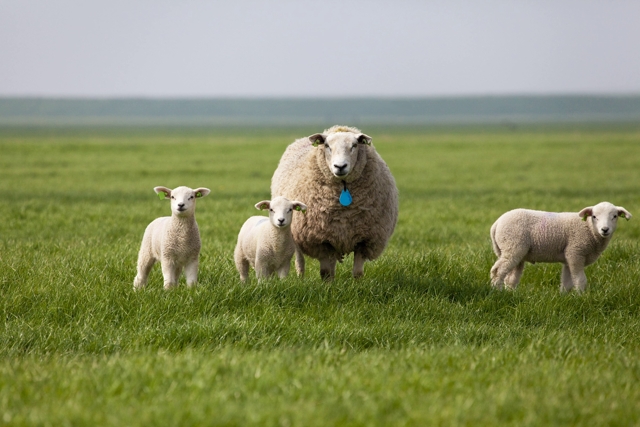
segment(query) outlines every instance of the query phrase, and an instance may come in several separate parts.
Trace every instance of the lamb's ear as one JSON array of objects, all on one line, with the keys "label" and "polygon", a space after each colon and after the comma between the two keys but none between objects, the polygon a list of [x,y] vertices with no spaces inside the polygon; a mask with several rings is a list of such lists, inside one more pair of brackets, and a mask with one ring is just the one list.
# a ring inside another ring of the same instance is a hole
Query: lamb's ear
[{"label": "lamb's ear", "polygon": [[360,134],[357,139],[359,144],[371,145],[372,138],[369,136],[365,134]]},{"label": "lamb's ear", "polygon": [[315,134],[308,137],[314,147],[315,147],[319,144],[324,144],[326,139],[326,136],[323,134],[317,133],[319,134]]},{"label": "lamb's ear", "polygon": [[621,217],[626,218],[624,219],[630,220],[632,216],[625,208],[619,206],[617,207],[618,211],[618,216]]},{"label": "lamb's ear", "polygon": [[198,198],[199,198],[207,196],[210,192],[211,191],[207,188],[201,187],[194,190],[197,199]]},{"label": "lamb's ear", "polygon": [[296,201],[294,201],[292,202],[294,210],[301,211],[303,214],[306,213],[307,209],[307,207],[304,203]]},{"label": "lamb's ear", "polygon": [[578,214],[581,217],[583,221],[586,221],[587,217],[591,216],[593,207],[591,206],[592,207],[587,207],[582,209]]},{"label": "lamb's ear", "polygon": [[157,186],[159,187],[154,187],[154,190],[158,195],[161,200],[171,196],[171,192],[172,190],[168,188],[161,186]]},{"label": "lamb's ear", "polygon": [[269,209],[270,207],[270,201],[268,200],[265,200],[261,201],[256,204],[255,203],[255,208],[259,210]]}]

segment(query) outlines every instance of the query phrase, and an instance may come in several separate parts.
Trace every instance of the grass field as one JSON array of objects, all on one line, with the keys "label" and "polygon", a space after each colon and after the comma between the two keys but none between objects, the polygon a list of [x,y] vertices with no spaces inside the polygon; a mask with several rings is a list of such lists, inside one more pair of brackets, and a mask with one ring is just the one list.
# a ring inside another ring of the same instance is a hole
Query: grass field
[{"label": "grass field", "polygon": [[[381,258],[366,265],[363,280],[350,279],[351,259],[339,266],[335,282],[321,282],[317,261],[309,260],[307,277],[240,284],[231,258],[237,233],[245,218],[256,213],[253,203],[269,197],[270,178],[287,143],[319,129],[233,130],[8,130],[0,131],[0,295],[0,425],[188,425],[289,426],[636,425],[640,422],[640,132],[637,128],[583,127],[537,129],[365,129],[395,175],[400,192],[400,220],[389,246]],[[612,243],[597,263],[586,269],[590,287],[585,294],[559,294],[560,265],[528,265],[517,292],[496,292],[489,285],[489,270],[494,260],[488,233],[491,224],[502,212],[517,207],[573,212],[604,200],[626,207],[636,218],[620,224]],[[168,201],[160,202],[151,189],[155,186],[207,186],[213,194],[198,202],[197,217],[203,242],[198,288],[163,291],[160,270],[155,266],[147,290],[132,291],[137,252],[144,229],[153,218],[170,214]]]}]

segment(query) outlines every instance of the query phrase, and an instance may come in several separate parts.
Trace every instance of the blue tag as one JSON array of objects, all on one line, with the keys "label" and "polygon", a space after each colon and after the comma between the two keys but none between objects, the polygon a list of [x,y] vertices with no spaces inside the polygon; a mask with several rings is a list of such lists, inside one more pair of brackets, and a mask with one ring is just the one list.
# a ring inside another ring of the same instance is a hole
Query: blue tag
[{"label": "blue tag", "polygon": [[345,188],[342,191],[339,199],[342,206],[349,206],[352,202],[352,197],[350,194],[349,190]]}]

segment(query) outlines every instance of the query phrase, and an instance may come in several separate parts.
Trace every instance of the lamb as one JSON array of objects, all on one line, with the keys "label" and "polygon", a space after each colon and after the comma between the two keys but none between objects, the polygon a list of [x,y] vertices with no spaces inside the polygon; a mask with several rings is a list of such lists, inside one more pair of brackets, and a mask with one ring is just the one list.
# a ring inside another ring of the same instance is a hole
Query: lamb
[{"label": "lamb", "polygon": [[563,264],[560,289],[565,292],[575,288],[579,293],[586,289],[587,281],[584,268],[596,261],[608,245],[617,226],[618,217],[630,219],[632,215],[626,209],[607,202],[603,202],[594,206],[586,207],[578,213],[559,213],[520,209],[516,209],[503,214],[492,226],[490,232],[494,251],[498,257],[490,272],[492,284],[496,289],[502,289],[504,284],[513,289],[517,287],[523,272],[525,262],[559,262]]},{"label": "lamb", "polygon": [[364,264],[366,260],[373,260],[381,255],[394,231],[398,216],[398,191],[393,177],[388,167],[372,145],[372,138],[354,127],[334,126],[323,132],[296,140],[287,147],[272,178],[271,191],[272,197],[283,196],[293,200],[300,200],[314,209],[291,226],[296,248],[296,268],[299,275],[303,275],[305,267],[304,254],[320,261],[320,273],[322,278],[329,280],[335,276],[336,263],[349,253],[354,252],[353,277],[358,278],[364,274]]},{"label": "lamb", "polygon": [[195,211],[196,199],[207,196],[211,191],[206,188],[193,189],[182,186],[172,189],[160,186],[153,189],[161,199],[169,196],[171,203],[172,216],[157,218],[148,225],[144,233],[139,253],[137,267],[137,274],[134,280],[134,289],[139,289],[146,286],[151,269],[156,262],[160,260],[164,281],[164,288],[169,289],[177,285],[180,274],[184,268],[187,284],[191,288],[197,281],[199,257],[201,246],[200,234],[195,218]]},{"label": "lamb", "polygon": [[295,245],[291,232],[293,209],[304,213],[308,210],[306,205],[297,201],[291,201],[284,197],[277,197],[270,201],[266,200],[259,202],[254,206],[259,210],[269,209],[269,217],[259,216],[253,216],[244,223],[239,233],[238,240],[234,253],[234,260],[242,282],[247,281],[250,264],[255,270],[258,280],[269,277],[277,272],[280,278],[285,278],[289,273],[291,259],[295,250]]}]

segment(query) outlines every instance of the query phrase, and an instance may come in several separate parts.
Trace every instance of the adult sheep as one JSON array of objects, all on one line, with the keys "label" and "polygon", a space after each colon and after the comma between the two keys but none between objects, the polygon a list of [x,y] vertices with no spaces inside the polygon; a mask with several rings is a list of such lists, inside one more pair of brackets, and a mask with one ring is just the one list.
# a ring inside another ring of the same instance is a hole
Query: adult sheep
[{"label": "adult sheep", "polygon": [[334,126],[323,132],[296,140],[287,147],[272,178],[271,191],[272,198],[283,196],[291,200],[298,200],[310,207],[305,215],[298,214],[291,227],[296,246],[296,268],[299,275],[304,274],[304,254],[320,261],[320,276],[325,279],[332,279],[335,275],[336,263],[349,253],[354,252],[353,277],[361,277],[364,273],[364,262],[380,256],[394,231],[398,216],[398,191],[393,177],[388,167],[372,145],[372,138],[354,127]]}]

